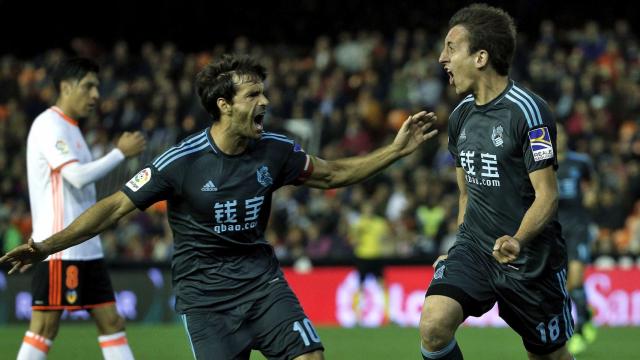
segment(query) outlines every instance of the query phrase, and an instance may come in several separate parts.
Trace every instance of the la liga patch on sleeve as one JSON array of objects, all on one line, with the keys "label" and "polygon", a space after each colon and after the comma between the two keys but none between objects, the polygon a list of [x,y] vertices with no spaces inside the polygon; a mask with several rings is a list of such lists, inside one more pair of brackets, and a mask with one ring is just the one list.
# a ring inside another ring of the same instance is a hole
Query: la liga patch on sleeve
[{"label": "la liga patch on sleeve", "polygon": [[126,186],[131,190],[135,192],[136,192],[143,186],[147,183],[148,183],[151,178],[151,169],[149,168],[145,168],[137,173],[133,178],[126,183]]},{"label": "la liga patch on sleeve", "polygon": [[553,158],[554,156],[553,146],[551,141],[550,134],[547,127],[543,127],[535,129],[529,131],[528,134],[530,145],[533,155],[535,161],[540,161]]}]

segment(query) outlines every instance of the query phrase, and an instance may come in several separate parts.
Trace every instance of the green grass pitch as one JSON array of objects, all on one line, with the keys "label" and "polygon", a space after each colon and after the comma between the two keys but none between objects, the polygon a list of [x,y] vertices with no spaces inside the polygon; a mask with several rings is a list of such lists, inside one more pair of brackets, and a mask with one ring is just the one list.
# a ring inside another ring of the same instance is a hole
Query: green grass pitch
[{"label": "green grass pitch", "polygon": [[[328,327],[319,327],[318,331],[326,348],[325,354],[327,359],[399,360],[420,359],[418,333],[416,328],[387,327],[372,329],[357,328],[347,329]],[[127,330],[129,342],[137,359],[171,360],[192,359],[185,332],[179,324],[159,325],[145,325],[129,324]],[[511,329],[477,328],[464,328],[459,329],[457,338],[466,359],[473,360],[496,360],[527,359],[519,338]],[[598,338],[578,360],[603,359],[630,360],[640,358],[640,328],[599,328]],[[49,360],[88,359],[101,359],[101,354],[97,343],[95,327],[90,323],[63,324],[58,337],[49,355]],[[28,325],[18,325],[4,326],[0,328],[0,359],[14,359]],[[251,360],[264,359],[260,354],[253,352]]]}]

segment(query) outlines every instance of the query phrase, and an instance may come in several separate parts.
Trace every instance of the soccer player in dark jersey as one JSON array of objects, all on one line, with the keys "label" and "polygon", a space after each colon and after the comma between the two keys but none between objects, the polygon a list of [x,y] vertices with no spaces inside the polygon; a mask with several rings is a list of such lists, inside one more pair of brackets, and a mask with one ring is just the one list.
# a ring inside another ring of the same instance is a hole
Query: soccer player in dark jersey
[{"label": "soccer player in dark jersey", "polygon": [[213,124],[170,148],[145,167],[119,191],[90,208],[68,227],[41,243],[30,242],[11,251],[0,260],[12,262],[12,271],[23,269],[51,254],[84,241],[99,233],[136,208],[143,209],[160,200],[168,200],[168,217],[174,236],[172,272],[176,298],[176,310],[181,314],[195,359],[248,359],[251,349],[257,349],[270,359],[323,359],[323,347],[316,332],[284,278],[273,250],[265,238],[273,192],[282,186],[303,184],[322,189],[345,186],[361,181],[416,150],[418,146],[438,132],[429,129],[436,115],[420,111],[405,121],[391,144],[366,155],[330,161],[306,154],[299,145],[285,136],[264,131],[263,122],[268,101],[264,93],[265,68],[250,57],[225,56],[218,62],[209,64],[196,77],[196,88],[202,104],[213,119]]},{"label": "soccer player in dark jersey", "polygon": [[567,242],[568,264],[567,288],[576,308],[575,333],[568,342],[568,350],[575,355],[584,352],[588,343],[594,342],[597,331],[591,322],[591,314],[588,308],[587,296],[583,285],[585,267],[590,261],[590,245],[591,237],[589,231],[590,215],[585,205],[589,198],[586,193],[595,191],[597,184],[593,175],[594,173],[592,163],[588,155],[575,152],[569,150],[567,136],[562,125],[558,124],[557,129],[558,167],[557,173],[559,189],[559,206],[558,215],[562,228],[563,237]]},{"label": "soccer player in dark jersey", "polygon": [[509,70],[515,48],[516,31],[513,19],[503,10],[483,4],[474,4],[460,10],[450,19],[449,28],[439,60],[448,74],[450,83],[458,94],[467,94],[451,113],[448,125],[449,148],[456,161],[457,184],[460,190],[457,240],[446,256],[440,257],[435,265],[435,272],[427,292],[420,322],[423,359],[463,359],[462,353],[454,337],[456,330],[467,316],[480,316],[498,303],[500,315],[521,337],[529,359],[571,359],[565,344],[572,334],[571,304],[566,288],[567,253],[557,218],[558,193],[556,175],[555,123],[547,105],[541,98],[509,78]]}]

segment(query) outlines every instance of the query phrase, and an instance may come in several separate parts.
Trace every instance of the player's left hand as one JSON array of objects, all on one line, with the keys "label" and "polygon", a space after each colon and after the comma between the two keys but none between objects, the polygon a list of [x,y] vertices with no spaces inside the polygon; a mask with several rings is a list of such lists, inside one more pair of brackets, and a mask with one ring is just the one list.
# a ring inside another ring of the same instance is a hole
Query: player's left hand
[{"label": "player's left hand", "polygon": [[498,262],[503,264],[511,262],[517,259],[519,255],[520,251],[520,242],[515,238],[511,236],[506,235],[497,239],[494,245],[492,255]]},{"label": "player's left hand", "polygon": [[7,262],[11,263],[12,267],[8,274],[12,274],[18,270],[22,273],[29,269],[33,264],[44,260],[49,254],[43,249],[41,245],[38,245],[30,238],[27,244],[23,244],[13,249],[0,258],[0,264]]},{"label": "player's left hand", "polygon": [[421,111],[408,117],[404,122],[397,134],[394,140],[393,144],[398,150],[402,156],[408,155],[417,149],[418,146],[427,140],[435,136],[438,132],[438,130],[429,130],[437,119],[436,115],[432,112]]}]

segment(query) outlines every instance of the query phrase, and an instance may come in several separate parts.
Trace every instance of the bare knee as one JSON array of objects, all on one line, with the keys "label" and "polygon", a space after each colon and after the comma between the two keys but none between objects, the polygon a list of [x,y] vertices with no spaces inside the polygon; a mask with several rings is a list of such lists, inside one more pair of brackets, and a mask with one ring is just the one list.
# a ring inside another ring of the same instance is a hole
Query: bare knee
[{"label": "bare knee", "polygon": [[52,340],[57,336],[59,328],[60,321],[61,311],[32,311],[32,317],[30,322],[29,331],[44,337],[47,339]]},{"label": "bare knee", "polygon": [[317,350],[312,352],[301,355],[293,359],[296,360],[324,360],[323,351],[321,350]]},{"label": "bare knee", "polygon": [[454,336],[455,328],[451,328],[445,324],[447,323],[434,318],[421,318],[419,329],[423,347],[424,347],[429,351],[437,351],[443,349],[450,343]]},{"label": "bare knee", "polygon": [[422,312],[419,326],[422,345],[427,351],[437,351],[446,347],[454,337],[455,332],[457,328],[464,320],[462,306],[455,300],[446,296],[436,295],[432,295],[426,297]]},{"label": "bare knee", "polygon": [[96,323],[97,328],[100,335],[108,335],[123,331],[124,331],[125,327],[125,321],[117,312],[113,311],[106,314],[104,313],[100,314],[100,316],[94,316]]}]

